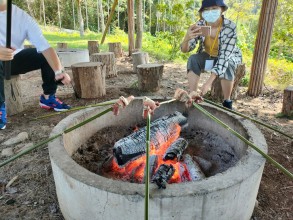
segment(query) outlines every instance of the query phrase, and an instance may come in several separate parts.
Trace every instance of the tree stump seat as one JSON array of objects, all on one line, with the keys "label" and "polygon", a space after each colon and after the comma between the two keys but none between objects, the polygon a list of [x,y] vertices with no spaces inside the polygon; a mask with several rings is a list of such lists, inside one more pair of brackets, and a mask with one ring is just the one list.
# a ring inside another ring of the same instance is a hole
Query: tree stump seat
[{"label": "tree stump seat", "polygon": [[105,65],[100,62],[83,62],[85,63],[80,63],[72,65],[72,69],[73,79],[75,85],[75,89],[78,96],[78,97],[86,99],[92,99],[100,97],[106,95],[105,82],[105,70],[104,66]]},{"label": "tree stump seat", "polygon": [[88,41],[88,46],[89,56],[90,56],[95,53],[99,53],[100,52],[99,45],[98,41],[91,40],[93,41]]},{"label": "tree stump seat", "polygon": [[113,52],[115,56],[115,58],[118,58],[123,57],[123,51],[121,42],[116,42],[114,43],[108,43],[109,48],[109,52]]},{"label": "tree stump seat", "polygon": [[150,92],[155,92],[159,90],[160,88],[162,78],[163,74],[164,65],[162,64],[143,64],[137,66],[138,85],[138,89],[141,91]]},{"label": "tree stump seat", "polygon": [[289,118],[293,117],[293,86],[291,86],[287,87],[284,91],[283,102],[282,113],[286,116],[291,117]]},{"label": "tree stump seat", "polygon": [[[245,75],[246,71],[246,67],[244,63],[239,65],[238,64],[235,75],[234,83],[231,95],[231,99],[235,100],[235,98],[236,100],[238,95],[238,91],[239,83],[240,85],[242,79]],[[213,82],[211,90],[211,95],[213,99],[218,101],[222,101],[223,97],[223,94],[221,84],[221,79],[217,77],[217,79]]]},{"label": "tree stump seat", "polygon": [[4,82],[5,102],[7,111],[7,115],[11,116],[19,113],[23,111],[24,110],[22,100],[22,96],[20,86],[20,82],[21,80],[19,75],[15,76],[11,76],[11,79],[9,80],[5,80]]},{"label": "tree stump seat", "polygon": [[59,42],[58,44],[57,42],[57,49],[68,49],[68,44],[63,42]]},{"label": "tree stump seat", "polygon": [[90,60],[92,62],[100,62],[104,64],[105,65],[106,73],[106,78],[116,77],[117,75],[117,73],[116,60],[113,52],[104,52],[102,53],[95,53],[91,55]]},{"label": "tree stump seat", "polygon": [[137,66],[143,64],[148,64],[149,62],[149,57],[148,53],[144,52],[134,52],[136,53],[132,53],[133,65],[133,70],[136,74],[137,70]]}]

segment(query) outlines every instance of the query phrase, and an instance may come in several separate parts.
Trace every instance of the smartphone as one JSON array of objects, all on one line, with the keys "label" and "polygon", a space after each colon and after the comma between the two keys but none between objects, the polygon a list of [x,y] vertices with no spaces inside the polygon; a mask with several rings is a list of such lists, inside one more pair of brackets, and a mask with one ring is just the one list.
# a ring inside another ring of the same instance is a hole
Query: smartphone
[{"label": "smartphone", "polygon": [[209,36],[211,35],[211,26],[198,26],[200,27],[200,31],[202,32],[201,36],[206,36],[204,37]]}]

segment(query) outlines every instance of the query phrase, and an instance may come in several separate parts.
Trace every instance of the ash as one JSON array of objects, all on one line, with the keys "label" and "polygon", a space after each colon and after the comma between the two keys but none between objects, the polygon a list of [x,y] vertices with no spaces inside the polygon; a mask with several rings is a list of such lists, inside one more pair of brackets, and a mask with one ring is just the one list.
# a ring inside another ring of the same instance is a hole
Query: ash
[{"label": "ash", "polygon": [[[225,171],[236,164],[239,159],[236,155],[233,147],[226,143],[220,136],[203,130],[194,130],[192,129],[188,131],[181,131],[181,137],[185,138],[190,143],[184,153],[191,155],[194,161],[196,161],[199,165],[206,177],[212,176]],[[135,127],[109,127],[99,131],[77,150],[77,151],[72,157],[78,164],[95,173],[110,178],[114,178],[103,171],[102,166],[113,157],[113,147],[116,141],[131,134],[134,131]],[[144,125],[138,125],[139,128]]]}]

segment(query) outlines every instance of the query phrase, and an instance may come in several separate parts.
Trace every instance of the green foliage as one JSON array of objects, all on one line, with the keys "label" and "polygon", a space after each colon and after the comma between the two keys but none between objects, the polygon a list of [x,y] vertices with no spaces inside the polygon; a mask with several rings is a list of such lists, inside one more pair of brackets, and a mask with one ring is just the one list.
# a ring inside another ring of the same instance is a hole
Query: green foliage
[{"label": "green foliage", "polygon": [[267,74],[265,78],[265,83],[266,83],[275,87],[276,88],[283,90],[285,88],[290,85],[293,85],[293,63],[291,63],[283,59],[284,60],[269,59],[268,63],[268,67]]}]

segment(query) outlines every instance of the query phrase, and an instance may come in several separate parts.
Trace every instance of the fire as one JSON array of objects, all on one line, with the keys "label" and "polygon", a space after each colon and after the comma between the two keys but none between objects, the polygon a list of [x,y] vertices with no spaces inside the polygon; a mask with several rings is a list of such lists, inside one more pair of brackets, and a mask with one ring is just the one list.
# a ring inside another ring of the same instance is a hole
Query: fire
[{"label": "fire", "polygon": [[[158,160],[155,171],[155,173],[162,164],[170,165],[172,164],[175,169],[175,173],[170,180],[169,183],[177,183],[182,182],[191,181],[191,178],[185,164],[176,160],[171,160],[163,161],[163,157],[167,150],[173,142],[179,138],[181,130],[181,126],[177,124],[175,128],[176,129],[176,133],[160,146],[156,150],[156,147],[151,144],[150,149],[150,155],[157,155]],[[144,182],[145,170],[146,160],[146,156],[144,155],[130,162],[124,167],[120,167],[114,159],[113,160],[111,166],[111,175],[117,177],[121,179],[126,180],[133,182],[142,183]],[[135,126],[134,132],[139,129]]]}]

